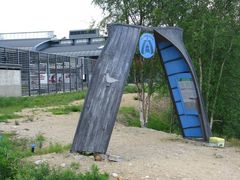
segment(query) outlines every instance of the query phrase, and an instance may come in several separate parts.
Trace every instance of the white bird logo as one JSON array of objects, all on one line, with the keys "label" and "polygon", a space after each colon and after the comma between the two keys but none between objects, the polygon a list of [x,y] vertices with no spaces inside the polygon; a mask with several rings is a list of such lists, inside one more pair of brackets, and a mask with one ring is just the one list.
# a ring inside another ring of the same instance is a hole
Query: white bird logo
[{"label": "white bird logo", "polygon": [[108,72],[107,74],[106,72],[105,79],[108,84],[109,85],[113,83],[118,81],[118,80],[110,76]]}]

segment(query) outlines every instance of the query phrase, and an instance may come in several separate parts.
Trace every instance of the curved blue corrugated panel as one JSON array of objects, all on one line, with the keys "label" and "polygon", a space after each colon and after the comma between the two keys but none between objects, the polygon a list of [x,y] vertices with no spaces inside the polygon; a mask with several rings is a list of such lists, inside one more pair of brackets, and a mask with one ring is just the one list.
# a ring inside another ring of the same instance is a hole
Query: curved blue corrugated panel
[{"label": "curved blue corrugated panel", "polygon": [[198,86],[196,74],[191,60],[186,50],[182,40],[182,30],[179,28],[169,27],[171,28],[155,28],[154,32],[157,43],[158,50],[161,57],[162,61],[168,81],[173,101],[176,110],[179,118],[178,117],[182,130],[183,136],[190,138],[203,138],[204,140],[208,140],[211,134],[211,133],[202,98],[201,93]]}]

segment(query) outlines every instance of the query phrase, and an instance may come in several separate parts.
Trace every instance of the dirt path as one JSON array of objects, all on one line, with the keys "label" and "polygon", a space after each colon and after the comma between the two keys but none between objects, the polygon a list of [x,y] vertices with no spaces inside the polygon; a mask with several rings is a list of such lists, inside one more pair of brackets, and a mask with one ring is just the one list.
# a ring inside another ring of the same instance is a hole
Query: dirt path
[{"label": "dirt path", "polygon": [[[178,136],[148,129],[143,129],[130,127],[126,127],[116,122],[108,149],[108,154],[119,155],[124,159],[120,162],[110,162],[106,161],[98,162],[93,161],[93,156],[88,157],[76,154],[65,153],[59,154],[49,154],[41,156],[34,156],[29,159],[35,161],[42,159],[46,160],[49,164],[59,166],[69,167],[72,162],[76,162],[80,163],[80,171],[88,170],[92,164],[97,164],[101,171],[107,172],[111,175],[117,175],[119,179],[177,179],[184,180],[197,179],[210,180],[218,179],[230,180],[228,179],[240,180],[240,148],[228,147],[220,149],[203,146],[199,143],[184,140]],[[48,142],[67,144],[72,143],[73,137],[79,117],[79,113],[72,113],[68,115],[63,115],[55,116],[43,109],[36,110],[25,110],[23,113],[33,117],[33,121],[25,121],[26,119],[19,120],[20,125],[16,126],[14,122],[8,123],[0,123],[0,131],[15,131],[17,135],[23,137],[34,138],[36,134],[41,133],[46,137]],[[132,106],[137,103],[132,97],[128,96],[125,100],[124,105],[130,104],[127,100],[132,101]]]}]

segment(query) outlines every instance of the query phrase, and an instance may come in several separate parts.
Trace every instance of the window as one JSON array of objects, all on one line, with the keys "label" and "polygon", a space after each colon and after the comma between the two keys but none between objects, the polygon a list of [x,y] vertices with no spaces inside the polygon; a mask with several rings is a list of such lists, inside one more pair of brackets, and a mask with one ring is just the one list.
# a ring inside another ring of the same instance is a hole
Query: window
[{"label": "window", "polygon": [[64,45],[68,45],[72,44],[72,40],[62,40],[61,39],[60,44]]},{"label": "window", "polygon": [[105,39],[103,38],[92,38],[91,41],[91,43],[98,43],[105,42]]},{"label": "window", "polygon": [[96,34],[96,30],[82,30],[80,31],[70,31],[70,35],[77,35],[90,34]]},{"label": "window", "polygon": [[75,39],[75,44],[87,44],[89,40],[87,39],[77,39],[76,41]]}]

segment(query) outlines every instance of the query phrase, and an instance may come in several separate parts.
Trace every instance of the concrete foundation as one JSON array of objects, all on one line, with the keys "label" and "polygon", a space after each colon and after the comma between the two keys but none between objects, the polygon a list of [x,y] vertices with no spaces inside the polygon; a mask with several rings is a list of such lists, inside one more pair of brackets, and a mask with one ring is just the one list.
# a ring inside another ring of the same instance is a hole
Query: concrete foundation
[{"label": "concrete foundation", "polygon": [[20,96],[22,95],[21,88],[21,70],[7,69],[0,69],[0,96]]}]

